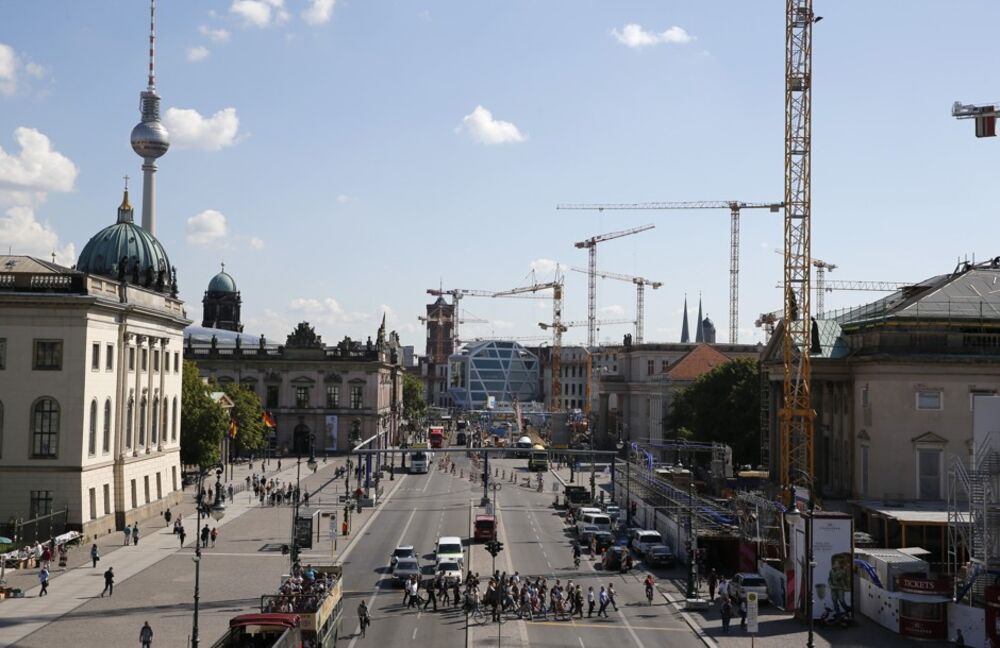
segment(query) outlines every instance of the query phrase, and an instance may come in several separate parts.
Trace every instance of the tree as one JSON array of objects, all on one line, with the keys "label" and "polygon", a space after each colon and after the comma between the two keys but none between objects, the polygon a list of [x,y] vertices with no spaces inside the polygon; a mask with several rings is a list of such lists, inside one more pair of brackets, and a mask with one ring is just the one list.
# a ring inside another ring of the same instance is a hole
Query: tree
[{"label": "tree", "polygon": [[237,452],[257,450],[265,447],[267,440],[267,428],[263,425],[261,405],[259,398],[255,392],[236,383],[232,383],[225,386],[223,390],[234,403],[231,413],[237,424],[237,433],[233,441]]},{"label": "tree", "polygon": [[196,363],[184,360],[182,376],[181,409],[181,460],[183,464],[196,465],[203,468],[218,463],[220,459],[220,443],[225,432],[228,428],[228,418],[225,411],[211,399],[208,386],[201,380]]},{"label": "tree", "polygon": [[403,416],[409,421],[414,421],[424,416],[427,410],[427,405],[424,398],[424,387],[423,382],[419,377],[405,372],[403,387]]},{"label": "tree", "polygon": [[678,393],[672,401],[668,426],[675,430],[689,430],[695,441],[726,443],[733,448],[734,463],[757,465],[760,459],[759,427],[760,421],[759,363],[756,359],[747,358],[733,360],[715,367]]}]

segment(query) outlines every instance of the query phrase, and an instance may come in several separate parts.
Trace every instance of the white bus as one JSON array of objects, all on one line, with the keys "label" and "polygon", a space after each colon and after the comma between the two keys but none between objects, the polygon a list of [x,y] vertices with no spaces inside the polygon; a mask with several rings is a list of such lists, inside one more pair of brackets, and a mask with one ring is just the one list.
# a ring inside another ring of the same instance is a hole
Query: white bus
[{"label": "white bus", "polygon": [[412,474],[428,473],[430,460],[427,453],[423,451],[410,452],[410,463],[409,472]]}]

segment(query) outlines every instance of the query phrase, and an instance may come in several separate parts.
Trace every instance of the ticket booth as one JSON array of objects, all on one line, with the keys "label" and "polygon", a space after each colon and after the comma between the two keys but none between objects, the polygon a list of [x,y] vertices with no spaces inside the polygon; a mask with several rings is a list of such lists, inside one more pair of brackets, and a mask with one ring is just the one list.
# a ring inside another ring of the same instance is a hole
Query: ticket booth
[{"label": "ticket booth", "polygon": [[918,639],[943,641],[947,641],[948,635],[947,607],[951,600],[952,582],[949,577],[937,578],[928,576],[922,573],[908,573],[898,576],[896,583],[896,590],[899,596],[899,626],[901,635]]}]

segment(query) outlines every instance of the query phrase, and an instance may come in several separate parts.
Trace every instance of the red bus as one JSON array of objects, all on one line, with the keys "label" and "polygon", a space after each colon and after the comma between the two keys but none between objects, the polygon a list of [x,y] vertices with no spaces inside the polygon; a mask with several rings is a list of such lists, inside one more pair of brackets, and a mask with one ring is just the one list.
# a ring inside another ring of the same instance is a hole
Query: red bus
[{"label": "red bus", "polygon": [[431,448],[442,448],[444,444],[444,428],[441,426],[431,426],[428,435],[429,444]]},{"label": "red bus", "polygon": [[230,620],[228,632],[214,644],[211,648],[254,648],[258,647],[275,648],[302,648],[303,642],[299,616],[295,614],[275,613],[241,615]]}]

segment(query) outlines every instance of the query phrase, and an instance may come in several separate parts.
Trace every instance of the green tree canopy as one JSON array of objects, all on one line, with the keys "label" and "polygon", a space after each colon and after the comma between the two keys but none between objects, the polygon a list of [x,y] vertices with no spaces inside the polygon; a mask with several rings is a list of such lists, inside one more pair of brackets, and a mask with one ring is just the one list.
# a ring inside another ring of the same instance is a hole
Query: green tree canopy
[{"label": "green tree canopy", "polygon": [[414,421],[424,416],[427,410],[427,406],[424,396],[424,388],[423,381],[417,376],[405,372],[403,387],[403,415],[409,421]]},{"label": "green tree canopy", "polygon": [[197,366],[194,362],[184,360],[182,378],[181,411],[181,461],[185,464],[206,467],[218,463],[220,459],[220,442],[228,427],[228,418],[225,411],[211,399],[208,386],[200,378]]},{"label": "green tree canopy", "polygon": [[758,465],[760,458],[760,398],[758,369],[759,363],[755,358],[733,360],[715,367],[676,395],[672,401],[668,427],[674,430],[689,430],[695,441],[726,443],[732,447],[735,465],[745,464]]},{"label": "green tree canopy", "polygon": [[237,433],[233,442],[238,452],[262,449],[267,444],[267,428],[263,425],[261,405],[258,395],[253,391],[237,383],[232,383],[225,386],[223,390],[235,404],[231,413],[237,424]]}]

